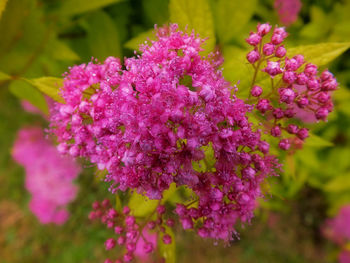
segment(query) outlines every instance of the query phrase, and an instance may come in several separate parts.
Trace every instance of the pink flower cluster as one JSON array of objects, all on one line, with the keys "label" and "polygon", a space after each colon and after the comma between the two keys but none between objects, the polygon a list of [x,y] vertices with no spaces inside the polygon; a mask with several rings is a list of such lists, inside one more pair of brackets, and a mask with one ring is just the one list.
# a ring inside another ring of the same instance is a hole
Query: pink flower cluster
[{"label": "pink flower cluster", "polygon": [[348,248],[346,248],[346,244],[350,241],[350,205],[344,205],[340,210],[336,217],[327,221],[323,229],[325,236],[336,243],[343,248],[339,256],[339,263],[350,263],[350,252]]},{"label": "pink flower cluster", "polygon": [[279,19],[281,23],[287,26],[288,26],[294,23],[297,19],[302,5],[300,0],[275,0],[274,3],[274,7],[278,13]]},{"label": "pink flower cluster", "polygon": [[56,104],[56,109],[51,118],[51,129],[57,136],[60,143],[58,148],[61,153],[85,157],[97,165],[100,170],[106,169],[109,173],[105,179],[112,182],[111,191],[134,189],[152,199],[161,199],[163,192],[174,182],[178,186],[185,185],[197,194],[198,209],[179,205],[176,211],[185,229],[194,229],[200,236],[226,240],[230,240],[235,232],[234,226],[238,219],[248,223],[252,217],[257,197],[263,196],[259,185],[267,176],[275,174],[275,169],[279,167],[276,157],[269,155],[269,144],[260,138],[260,130],[254,130],[246,115],[253,108],[233,95],[233,88],[223,77],[218,67],[221,61],[217,60],[215,54],[205,58],[200,56],[202,40],[193,33],[189,35],[179,31],[176,24],[157,29],[157,41],[141,46],[141,56],[126,58],[124,69],[117,58],[108,57],[103,64],[90,63],[72,67],[66,76],[60,93],[67,104]]},{"label": "pink flower cluster", "polygon": [[[301,141],[308,137],[308,130],[295,124],[297,119],[307,122],[314,122],[320,120],[326,120],[328,115],[333,109],[333,103],[331,99],[331,93],[337,89],[338,85],[336,80],[330,72],[326,70],[319,74],[317,66],[313,64],[305,62],[303,55],[296,55],[291,58],[286,57],[287,51],[282,43],[287,36],[287,34],[283,27],[275,27],[269,40],[266,36],[270,31],[272,27],[268,24],[262,24],[257,26],[257,32],[252,32],[246,40],[248,44],[252,45],[255,48],[247,54],[247,59],[252,65],[255,70],[255,77],[260,70],[268,74],[271,79],[271,88],[268,92],[258,85],[253,85],[251,89],[251,96],[257,98],[256,109],[269,120],[268,126],[270,130],[270,134],[275,137],[281,137],[283,131],[294,136]],[[279,145],[281,149],[288,150],[293,139],[280,139]]]},{"label": "pink flower cluster", "polygon": [[62,157],[54,146],[49,141],[45,139],[42,129],[38,127],[22,128],[18,134],[12,152],[13,158],[20,164],[24,166],[26,172],[25,187],[32,195],[29,206],[31,210],[38,218],[40,222],[44,224],[49,223],[62,224],[68,219],[69,214],[65,206],[75,198],[77,192],[77,188],[72,182],[78,175],[80,171],[80,167],[68,157]]},{"label": "pink flower cluster", "polygon": [[162,239],[161,239],[164,244],[170,244],[172,240],[170,235],[166,233],[166,226],[170,227],[174,227],[174,220],[172,219],[165,220],[164,216],[166,211],[165,207],[163,205],[159,205],[153,213],[157,215],[157,219],[155,221],[151,220],[147,222],[138,223],[129,208],[126,206],[119,212],[112,207],[108,199],[106,199],[100,203],[96,201],[92,204],[93,211],[90,212],[89,216],[90,220],[96,220],[98,219],[109,228],[113,229],[118,238],[113,237],[106,240],[105,245],[106,250],[111,250],[117,245],[125,248],[126,251],[122,257],[113,261],[110,259],[106,259],[105,263],[120,262],[131,262],[136,256],[144,261],[148,260],[150,254],[156,250],[158,236],[161,232]]}]

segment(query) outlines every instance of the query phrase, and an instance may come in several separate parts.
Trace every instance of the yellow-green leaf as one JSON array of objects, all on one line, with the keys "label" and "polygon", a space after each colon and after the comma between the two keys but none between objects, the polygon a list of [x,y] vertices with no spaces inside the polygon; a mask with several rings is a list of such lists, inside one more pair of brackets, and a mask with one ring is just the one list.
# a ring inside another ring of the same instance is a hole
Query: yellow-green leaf
[{"label": "yellow-green leaf", "polygon": [[[138,194],[137,192],[133,192],[129,201],[129,206],[133,211],[135,216],[137,216],[142,217],[147,216],[154,211],[159,203],[159,200],[151,200],[147,197],[142,194]],[[175,183],[172,183],[169,188],[163,192],[163,196],[161,200],[163,204],[167,201],[168,201],[173,204],[177,202],[181,202],[182,200],[181,196],[180,195],[180,191],[182,191],[185,189],[182,187],[177,187]]]},{"label": "yellow-green leaf", "polygon": [[2,56],[8,52],[13,46],[13,41],[18,40],[15,38],[21,37],[23,27],[25,23],[24,23],[30,13],[31,7],[32,6],[29,0],[12,0],[7,2],[6,7],[3,11],[2,16],[0,22],[0,34],[1,38],[0,43],[0,55]]},{"label": "yellow-green leaf", "polygon": [[170,0],[169,7],[170,18],[171,22],[178,24],[183,31],[187,25],[187,29],[190,33],[193,30],[203,38],[208,38],[208,39],[203,47],[206,53],[210,52],[214,49],[216,41],[215,38],[214,26],[212,13],[209,4],[207,0]]},{"label": "yellow-green leaf", "polygon": [[172,203],[181,202],[181,197],[179,195],[179,190],[180,188],[176,186],[176,183],[171,183],[169,189],[163,192],[163,201],[171,200],[169,201]]},{"label": "yellow-green leaf", "polygon": [[121,199],[120,197],[119,194],[121,192],[117,192],[116,197],[116,206],[115,206],[117,211],[122,211],[122,206],[123,208]]},{"label": "yellow-green leaf", "polygon": [[62,41],[58,40],[59,39],[54,39],[50,45],[48,45],[48,47],[49,51],[53,58],[57,60],[61,60],[66,61],[66,60],[71,61],[79,60],[80,58],[67,44]]},{"label": "yellow-green leaf", "polygon": [[5,81],[10,79],[12,78],[8,75],[2,72],[0,72],[0,81]]},{"label": "yellow-green leaf", "polygon": [[229,41],[238,33],[239,33],[248,22],[253,14],[256,6],[256,0],[235,1],[229,0],[220,0],[216,3],[215,10],[215,17],[217,32],[221,43],[225,43]]},{"label": "yellow-green leaf", "polygon": [[155,24],[160,25],[164,24],[168,19],[169,16],[168,11],[168,1],[166,0],[142,0],[142,4],[145,15],[147,17],[151,24]]},{"label": "yellow-green leaf", "polygon": [[48,108],[47,103],[42,93],[40,92],[31,85],[26,82],[19,80],[15,80],[10,83],[9,89],[11,92],[13,94],[20,99],[25,100],[29,102],[36,107],[42,111],[43,113],[48,114]]},{"label": "yellow-green leaf", "polygon": [[348,173],[349,174],[339,175],[335,176],[334,178],[325,184],[324,189],[325,191],[330,192],[350,191],[350,174]]},{"label": "yellow-green leaf", "polygon": [[2,14],[5,9],[7,2],[7,0],[0,0],[0,20],[2,15]]},{"label": "yellow-green leaf", "polygon": [[232,83],[235,84],[239,81],[238,89],[238,93],[245,95],[249,93],[249,87],[251,83],[253,76],[254,71],[251,65],[247,62],[246,58],[247,50],[241,49],[234,46],[226,46],[223,51],[224,58],[224,62],[223,67],[224,68],[223,73],[225,78]]},{"label": "yellow-green leaf", "polygon": [[68,16],[75,15],[102,8],[109,5],[120,2],[122,0],[65,0],[67,1],[63,1],[63,5],[62,5],[60,10],[60,14]]},{"label": "yellow-green leaf", "polygon": [[306,61],[316,64],[318,66],[323,66],[329,63],[348,49],[350,48],[350,42],[338,43],[322,43],[318,44],[301,46],[288,49],[288,56],[293,56],[297,54],[301,54],[305,57]]},{"label": "yellow-green leaf", "polygon": [[146,43],[144,42],[150,40],[154,40],[156,39],[154,29],[152,29],[141,33],[135,37],[131,39],[124,44],[125,47],[130,49],[133,50],[138,50],[140,45]]},{"label": "yellow-green leaf", "polygon": [[100,170],[96,167],[95,175],[94,179],[96,183],[98,183],[105,178],[108,173],[107,169],[101,170]]},{"label": "yellow-green leaf", "polygon": [[309,133],[309,137],[306,140],[304,146],[317,147],[330,147],[335,145],[333,143],[326,140],[312,133]]},{"label": "yellow-green leaf", "polygon": [[59,94],[59,90],[60,88],[63,84],[63,80],[59,78],[53,77],[40,77],[42,78],[30,79],[23,79],[26,81],[48,96],[56,101],[61,103],[65,103],[63,99]]},{"label": "yellow-green leaf", "polygon": [[129,201],[128,205],[133,212],[134,215],[138,217],[143,217],[147,216],[153,212],[156,208],[159,202],[158,200],[151,200],[147,197],[143,195],[139,194],[135,191],[134,191]]}]

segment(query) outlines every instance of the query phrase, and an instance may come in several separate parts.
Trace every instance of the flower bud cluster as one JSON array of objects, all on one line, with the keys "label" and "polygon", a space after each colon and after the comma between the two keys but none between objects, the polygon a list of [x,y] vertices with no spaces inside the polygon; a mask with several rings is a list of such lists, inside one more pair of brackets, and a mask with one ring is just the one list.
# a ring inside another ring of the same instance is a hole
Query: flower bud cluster
[{"label": "flower bud cluster", "polygon": [[106,250],[111,250],[117,246],[125,248],[125,253],[120,258],[115,261],[108,259],[104,262],[130,262],[136,257],[144,261],[146,261],[151,253],[156,251],[158,236],[161,235],[162,242],[167,245],[172,243],[172,238],[166,231],[166,227],[174,227],[174,219],[165,220],[166,208],[162,205],[158,205],[156,209],[148,218],[157,218],[154,220],[149,219],[149,221],[137,222],[136,217],[132,215],[132,211],[126,206],[122,207],[122,211],[118,211],[112,207],[109,200],[106,199],[99,203],[96,200],[92,205],[93,210],[89,214],[89,220],[98,220],[114,231],[115,237],[108,238],[105,242],[105,246]]},{"label": "flower bud cluster", "polygon": [[[333,103],[331,97],[331,93],[338,88],[338,84],[336,80],[330,72],[326,70],[319,74],[317,66],[311,63],[307,63],[302,55],[296,55],[291,58],[286,56],[287,52],[283,44],[287,34],[283,27],[275,27],[270,38],[266,44],[264,36],[272,29],[269,24],[259,24],[256,33],[251,33],[246,43],[254,46],[254,50],[250,51],[247,56],[247,60],[253,65],[256,72],[255,77],[262,66],[261,71],[265,72],[271,79],[272,86],[270,92],[266,92],[266,89],[254,84],[251,88],[251,96],[257,98],[256,109],[262,114],[266,116],[268,129],[270,134],[275,137],[281,137],[283,132],[295,137],[287,138],[282,138],[279,143],[279,147],[284,150],[288,150],[291,146],[293,142],[303,141],[309,136],[306,128],[296,125],[297,119],[306,122],[315,122],[319,120],[326,121],[328,115],[333,109]],[[250,38],[255,35],[260,36],[259,41],[252,41]],[[254,57],[258,59],[252,59],[251,52],[257,52]]]}]

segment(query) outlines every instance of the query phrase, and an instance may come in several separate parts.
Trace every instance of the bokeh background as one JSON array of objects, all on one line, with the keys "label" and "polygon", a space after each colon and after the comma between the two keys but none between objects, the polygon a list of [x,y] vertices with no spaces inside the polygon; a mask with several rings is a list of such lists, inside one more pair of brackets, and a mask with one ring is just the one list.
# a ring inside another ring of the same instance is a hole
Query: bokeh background
[{"label": "bokeh background", "polygon": [[[36,78],[44,76],[61,77],[70,65],[89,62],[92,57],[102,60],[108,56],[124,57],[133,55],[139,44],[152,37],[153,26],[173,22],[196,24],[196,20],[205,21],[201,36],[209,37],[208,44],[222,52],[225,60],[224,73],[227,79],[236,83],[239,79],[240,68],[247,63],[239,60],[248,48],[244,40],[258,22],[269,22],[273,24],[286,24],[290,35],[287,41],[287,47],[325,42],[350,42],[350,0],[304,0],[295,21],[286,23],[274,7],[274,0],[182,0],[176,1],[178,6],[193,10],[190,16],[184,19],[169,11],[169,0],[0,0],[0,229],[0,262],[6,263],[25,262],[102,262],[108,255],[102,244],[109,235],[104,226],[91,223],[87,217],[94,199],[114,198],[107,190],[108,185],[96,179],[95,170],[87,165],[77,180],[80,189],[77,199],[68,206],[72,216],[62,227],[53,224],[41,225],[28,208],[30,196],[24,186],[25,172],[12,158],[11,151],[17,131],[23,126],[36,124],[47,128],[46,118],[23,111],[20,100],[25,98],[44,112],[48,109],[43,95],[21,77]],[[327,123],[315,125],[314,132],[318,136],[295,155],[284,155],[285,166],[283,175],[270,181],[271,195],[262,200],[251,225],[240,228],[240,240],[235,241],[228,247],[195,237],[192,233],[185,233],[179,228],[176,232],[176,255],[179,262],[337,262],[340,248],[322,234],[326,220],[335,216],[341,207],[350,203],[350,51],[345,48],[344,53],[327,66],[335,75],[341,87],[334,95],[335,109]]]}]

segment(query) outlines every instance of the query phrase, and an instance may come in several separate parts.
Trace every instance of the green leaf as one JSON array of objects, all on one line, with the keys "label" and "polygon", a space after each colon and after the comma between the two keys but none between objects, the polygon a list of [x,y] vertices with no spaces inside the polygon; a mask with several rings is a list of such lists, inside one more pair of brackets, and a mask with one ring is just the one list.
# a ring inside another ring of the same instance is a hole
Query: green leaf
[{"label": "green leaf", "polygon": [[306,140],[304,144],[304,146],[315,147],[330,147],[335,145],[333,143],[326,140],[312,133],[309,133],[309,137]]},{"label": "green leaf", "polygon": [[328,192],[335,192],[346,191],[350,191],[350,174],[348,173],[344,175],[338,175],[328,182],[327,183],[324,187],[323,189]]},{"label": "green leaf", "polygon": [[120,197],[119,194],[120,193],[119,191],[116,195],[116,206],[115,206],[117,211],[122,211],[122,206],[123,208],[121,199]]},{"label": "green leaf", "polygon": [[213,19],[210,7],[207,0],[170,0],[169,7],[170,18],[171,22],[178,24],[183,31],[187,25],[187,29],[190,33],[193,30],[203,38],[208,38],[206,42],[203,47],[206,53],[213,51],[216,42],[215,37],[214,26]]},{"label": "green leaf", "polygon": [[320,170],[320,160],[321,159],[317,158],[317,151],[314,150],[316,149],[309,147],[303,147],[303,149],[298,150],[295,154],[295,158],[297,158],[300,163],[301,167],[303,167],[303,169],[308,168],[310,168],[314,170]]},{"label": "green leaf", "polygon": [[153,212],[156,208],[159,202],[159,200],[151,200],[147,197],[143,195],[139,194],[135,191],[132,194],[128,204],[129,207],[133,212],[136,217],[143,217],[147,216]]},{"label": "green leaf", "polygon": [[[350,109],[349,105],[350,95],[350,90],[345,87],[341,87],[333,93],[332,98],[334,99],[337,111],[340,111],[348,116],[350,116]],[[350,74],[350,71],[346,73]]]},{"label": "green leaf", "polygon": [[176,246],[175,237],[174,233],[170,227],[165,226],[166,234],[170,235],[172,239],[172,242],[169,244],[164,244],[162,240],[164,234],[160,234],[158,240],[158,247],[159,255],[164,258],[166,263],[175,263],[176,261]]},{"label": "green leaf", "polygon": [[180,202],[181,201],[181,197],[179,195],[179,190],[180,188],[176,186],[176,183],[171,183],[169,189],[163,192],[163,201],[171,200],[169,201],[172,203]]},{"label": "green leaf", "polygon": [[47,103],[42,93],[41,93],[31,85],[24,81],[19,80],[15,80],[10,83],[9,89],[11,92],[13,94],[20,99],[26,100],[46,114],[48,114],[49,110],[48,109]]},{"label": "green leaf", "polygon": [[12,78],[8,75],[2,72],[0,72],[0,81],[5,81],[10,79]]},{"label": "green leaf", "polygon": [[142,3],[143,8],[146,16],[152,25],[157,24],[157,25],[161,25],[165,23],[168,19],[169,18],[168,7],[168,1],[166,0],[143,0]]},{"label": "green leaf", "polygon": [[80,59],[80,57],[64,42],[57,39],[54,39],[48,46],[48,47],[51,57],[57,60],[68,61],[75,61]]},{"label": "green leaf", "polygon": [[143,32],[135,37],[131,39],[124,44],[125,47],[132,50],[139,50],[139,48],[140,44],[144,44],[146,40],[147,41],[152,40],[156,40],[154,29],[153,29]]},{"label": "green leaf", "polygon": [[116,26],[110,16],[106,13],[102,11],[97,11],[90,15],[87,21],[88,43],[92,56],[102,61],[106,58],[111,56],[121,57],[121,48],[117,30]]},{"label": "green leaf", "polygon": [[238,90],[238,94],[248,94],[251,81],[252,81],[254,71],[251,65],[247,62],[246,58],[247,50],[241,49],[234,46],[226,46],[223,51],[224,61],[223,68],[224,68],[223,72],[225,79],[235,84],[239,81]]},{"label": "green leaf", "polygon": [[23,79],[26,81],[48,96],[56,101],[62,103],[66,103],[63,99],[59,94],[59,90],[63,85],[63,80],[59,78],[53,77],[40,77],[42,78],[30,79]]},{"label": "green leaf", "polygon": [[300,31],[300,36],[304,39],[314,39],[312,40],[321,39],[322,37],[326,37],[329,32],[334,25],[331,23],[329,23],[329,19],[327,19],[327,15],[321,7],[315,5],[311,6],[310,11],[311,22],[302,27]]},{"label": "green leaf", "polygon": [[334,147],[330,153],[324,161],[320,162],[321,170],[321,171],[326,173],[331,177],[343,174],[349,171],[349,170],[350,148],[345,146],[346,147],[341,147],[337,146],[339,147]]},{"label": "green leaf", "polygon": [[1,0],[0,3],[0,20],[2,15],[2,14],[5,9],[7,2],[7,0]]},{"label": "green leaf", "polygon": [[1,38],[0,45],[0,57],[5,54],[11,49],[21,36],[22,32],[21,33],[24,23],[25,19],[27,19],[31,9],[31,5],[29,0],[12,0],[7,2],[6,8],[3,13],[0,22],[0,34]]},{"label": "green leaf", "polygon": [[[135,190],[132,194],[128,204],[129,206],[133,211],[135,216],[137,216],[142,217],[147,216],[155,210],[159,203],[159,200],[151,200],[147,197],[142,194],[138,194]],[[167,201],[168,201],[173,204],[177,202],[181,202],[182,200],[181,196],[180,195],[180,191],[187,190],[182,187],[177,187],[175,183],[172,183],[169,188],[163,192],[163,197],[161,200],[163,204]]]},{"label": "green leaf", "polygon": [[288,51],[288,56],[291,57],[298,54],[302,54],[305,57],[306,61],[316,64],[318,66],[323,66],[327,64],[333,60],[347,50],[350,46],[350,42],[339,43],[333,42],[335,43],[323,43],[312,45],[308,45],[291,48]]},{"label": "green leaf", "polygon": [[216,160],[214,156],[214,150],[211,143],[210,143],[206,146],[202,146],[201,148],[203,151],[205,155],[204,159],[201,160],[196,162],[194,161],[192,161],[192,165],[194,170],[200,172],[209,172],[213,171],[215,164]]},{"label": "green leaf", "polygon": [[70,16],[79,14],[83,13],[97,9],[100,9],[108,5],[109,5],[120,2],[122,0],[87,0],[89,1],[83,0],[65,0],[67,1],[63,1],[63,5],[61,6],[60,13],[61,15]]},{"label": "green leaf", "polygon": [[240,32],[249,21],[253,14],[256,6],[256,0],[235,1],[229,0],[219,0],[216,5],[215,12],[216,16],[215,16],[217,32],[221,43],[225,43],[229,41],[236,35]]}]

